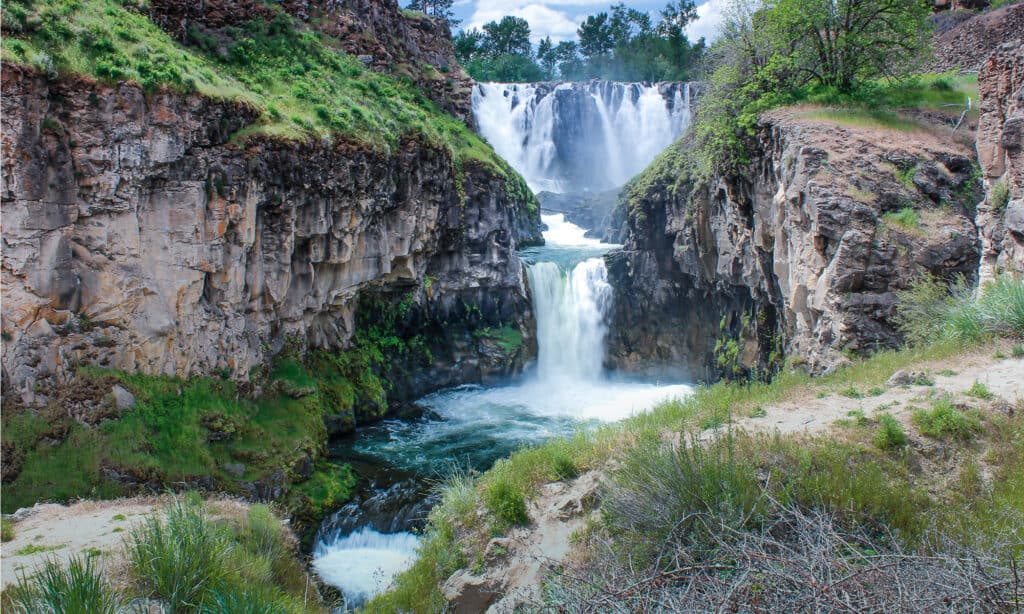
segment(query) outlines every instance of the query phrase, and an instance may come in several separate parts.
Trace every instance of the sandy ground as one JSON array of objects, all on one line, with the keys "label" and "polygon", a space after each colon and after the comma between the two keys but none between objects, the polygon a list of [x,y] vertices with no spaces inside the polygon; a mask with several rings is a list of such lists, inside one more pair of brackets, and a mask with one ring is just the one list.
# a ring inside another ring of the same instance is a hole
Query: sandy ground
[{"label": "sandy ground", "polygon": [[[41,504],[20,510],[10,518],[14,524],[15,539],[0,544],[0,587],[6,588],[24,575],[31,575],[39,565],[48,559],[55,558],[64,564],[75,555],[94,557],[94,562],[110,573],[124,564],[124,538],[130,533],[130,529],[143,521],[149,515],[160,512],[171,500],[170,496],[128,498],[104,501],[83,501],[69,505]],[[214,516],[225,517],[244,514],[247,507],[245,503],[229,498],[217,498],[207,502]],[[124,576],[118,569],[113,575]]]},{"label": "sandy ground", "polygon": [[[486,558],[487,568],[478,576],[463,570],[452,577],[445,585],[446,596],[459,596],[456,612],[479,611],[486,607],[489,614],[512,613],[519,604],[528,603],[539,597],[540,586],[548,570],[562,563],[570,549],[572,534],[586,525],[601,475],[593,470],[568,483],[546,484],[530,507],[531,526],[513,530],[507,537],[491,540]],[[977,381],[983,383],[997,398],[1016,406],[1024,401],[1024,359],[995,359],[989,350],[984,352],[916,365],[905,371],[926,374],[936,382],[934,386],[910,385],[885,385],[883,393],[868,397],[868,388],[858,390],[864,398],[850,398],[835,392],[823,394],[813,387],[796,398],[765,407],[762,416],[738,419],[729,427],[749,432],[820,433],[832,428],[838,420],[848,419],[849,412],[859,410],[870,416],[884,410],[908,424],[914,407],[924,407],[936,395],[947,394],[976,406],[981,402],[963,394]],[[702,432],[701,439],[707,440],[721,434],[726,427]],[[503,552],[501,557],[490,556],[493,551]],[[502,596],[496,603],[490,603],[495,596]],[[948,369],[956,372],[939,375]]]},{"label": "sandy ground", "polygon": [[16,582],[20,576],[31,574],[39,564],[52,557],[65,563],[75,555],[94,556],[96,562],[105,567],[120,559],[123,540],[129,529],[162,505],[164,499],[151,497],[102,501],[84,501],[70,505],[42,504],[21,510],[13,516],[15,539],[0,546],[1,565],[0,583],[4,588]]}]

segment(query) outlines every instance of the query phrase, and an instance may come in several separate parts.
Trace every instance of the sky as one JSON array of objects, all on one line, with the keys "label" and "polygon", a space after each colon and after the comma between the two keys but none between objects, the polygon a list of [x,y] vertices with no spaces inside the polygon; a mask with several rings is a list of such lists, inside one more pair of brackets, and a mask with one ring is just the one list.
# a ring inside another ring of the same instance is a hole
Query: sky
[{"label": "sky", "polygon": [[[462,20],[462,28],[480,27],[487,22],[500,20],[505,14],[525,18],[530,24],[534,42],[548,35],[556,42],[575,38],[576,29],[588,15],[607,10],[616,0],[456,0],[454,8],[457,18]],[[702,36],[709,40],[713,39],[722,16],[722,8],[727,0],[697,0],[698,19],[688,27],[687,34],[691,40],[695,41]],[[629,7],[650,12],[655,17],[668,0],[621,0]]]}]

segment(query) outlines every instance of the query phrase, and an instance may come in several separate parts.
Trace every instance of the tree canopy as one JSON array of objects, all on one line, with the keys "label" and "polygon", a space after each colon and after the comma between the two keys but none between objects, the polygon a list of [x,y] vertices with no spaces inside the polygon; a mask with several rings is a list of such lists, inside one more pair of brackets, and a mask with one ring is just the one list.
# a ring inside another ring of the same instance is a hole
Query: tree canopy
[{"label": "tree canopy", "polygon": [[869,106],[881,103],[883,82],[905,80],[919,68],[930,39],[929,15],[932,3],[927,0],[732,0],[727,8],[720,36],[708,53],[708,87],[700,102],[695,130],[704,160],[720,169],[744,161],[744,139],[751,134],[760,112],[770,107],[802,101],[851,104]]},{"label": "tree canopy", "polygon": [[460,32],[455,38],[455,52],[460,61],[475,79],[500,81],[575,80],[598,78],[630,81],[683,80],[692,78],[704,49],[703,39],[691,44],[685,34],[685,27],[697,17],[693,0],[674,0],[661,11],[657,20],[647,13],[618,4],[611,6],[609,10],[589,16],[578,28],[576,41],[560,41],[557,45],[548,37],[540,40],[534,49],[530,39],[530,27],[525,19],[509,16],[484,25],[482,31],[474,28]]}]

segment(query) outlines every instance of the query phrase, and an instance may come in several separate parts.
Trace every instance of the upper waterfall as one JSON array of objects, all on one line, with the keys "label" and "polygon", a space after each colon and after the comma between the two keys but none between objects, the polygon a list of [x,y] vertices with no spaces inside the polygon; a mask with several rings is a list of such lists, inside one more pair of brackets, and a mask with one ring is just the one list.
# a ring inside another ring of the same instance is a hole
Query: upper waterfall
[{"label": "upper waterfall", "polygon": [[479,83],[474,89],[472,99],[473,111],[481,133],[490,143],[527,181],[534,191],[569,192],[600,191],[621,186],[644,168],[679,136],[689,123],[691,110],[691,85],[687,83],[626,83],[602,81],[517,84]]}]

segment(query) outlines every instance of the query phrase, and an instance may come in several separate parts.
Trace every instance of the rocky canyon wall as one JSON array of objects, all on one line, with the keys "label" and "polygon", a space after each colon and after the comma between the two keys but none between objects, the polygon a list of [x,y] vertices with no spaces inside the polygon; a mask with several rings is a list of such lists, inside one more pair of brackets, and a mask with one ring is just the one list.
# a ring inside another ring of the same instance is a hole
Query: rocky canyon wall
[{"label": "rocky canyon wall", "polygon": [[692,178],[685,139],[628,187],[619,206],[629,236],[624,250],[608,257],[617,303],[610,339],[610,360],[621,369],[648,371],[669,368],[704,380],[763,368],[784,354],[806,362],[812,371],[823,372],[845,361],[845,354],[895,346],[901,340],[894,323],[896,294],[926,273],[950,280],[954,275],[976,278],[979,256],[977,232],[970,213],[980,196],[971,143],[954,140],[947,130],[925,128],[907,131],[845,126],[800,110],[777,110],[763,116],[750,165],[737,175],[702,181]]},{"label": "rocky canyon wall", "polygon": [[981,277],[985,280],[1005,270],[1024,274],[1024,39],[1020,38],[1014,42],[1006,43],[989,56],[982,66],[979,76],[980,114],[978,132],[977,151],[987,189],[985,199],[978,207],[978,222],[983,245]]},{"label": "rocky canyon wall", "polygon": [[[353,334],[355,311],[360,294],[413,294],[421,312],[456,329],[507,325],[530,331],[530,303],[516,246],[539,238],[539,219],[522,194],[509,193],[506,180],[479,163],[457,171],[448,152],[408,138],[395,151],[384,152],[343,141],[285,141],[267,137],[232,140],[233,135],[256,119],[256,111],[240,104],[166,93],[146,95],[136,85],[105,86],[71,76],[54,81],[27,68],[3,65],[3,357],[3,395],[17,394],[26,402],[42,402],[49,386],[62,382],[79,363],[157,374],[229,373],[240,380],[290,342],[329,348],[344,348]],[[507,370],[509,365],[477,355],[486,349],[467,342],[464,351],[438,357],[426,388]]]}]

